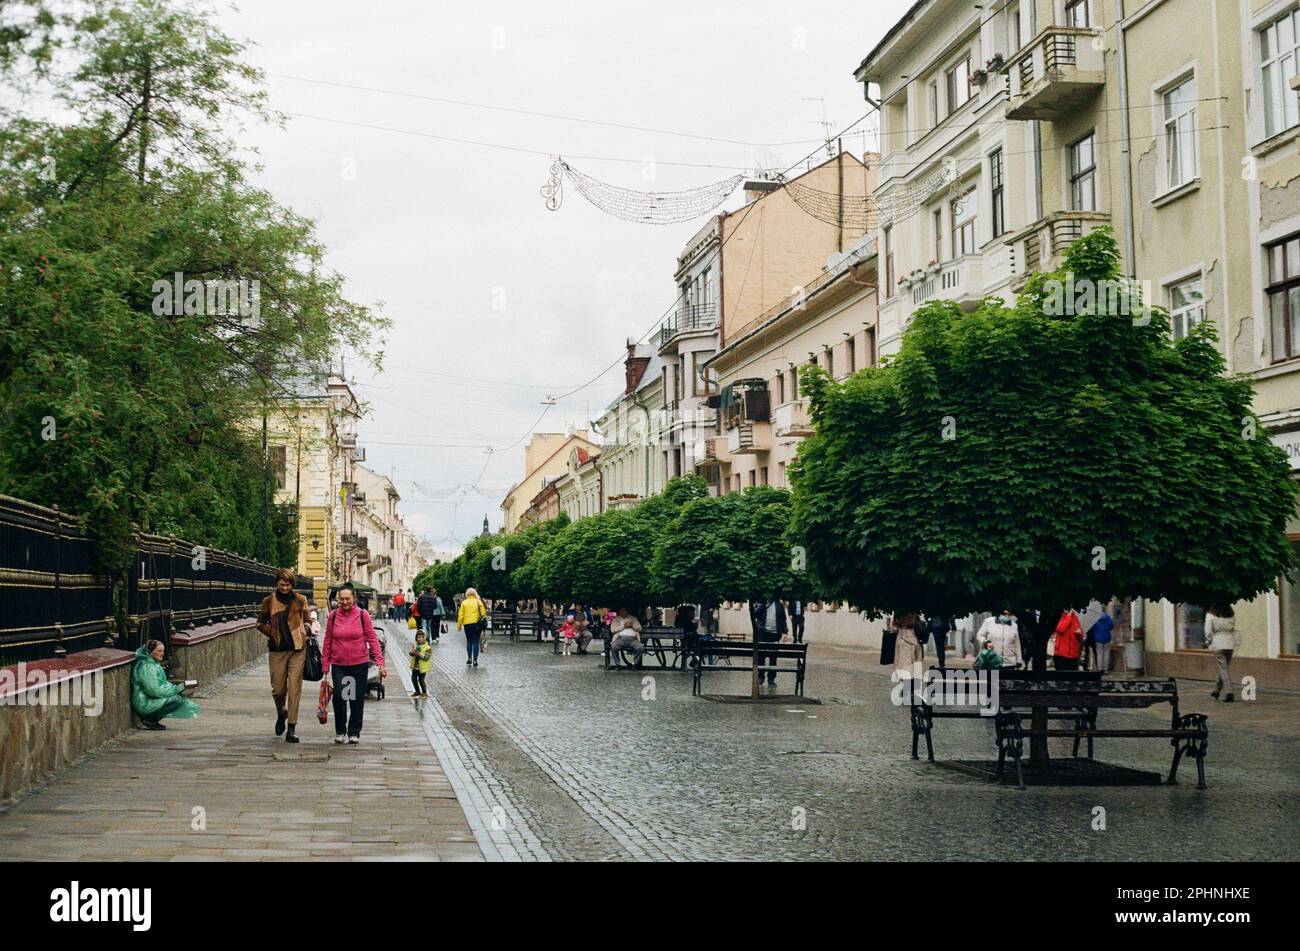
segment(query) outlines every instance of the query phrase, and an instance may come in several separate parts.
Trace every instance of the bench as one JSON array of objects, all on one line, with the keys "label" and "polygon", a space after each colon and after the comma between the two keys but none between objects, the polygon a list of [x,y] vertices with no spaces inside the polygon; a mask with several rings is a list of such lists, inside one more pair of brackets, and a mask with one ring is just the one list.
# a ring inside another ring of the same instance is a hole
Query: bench
[{"label": "bench", "polygon": [[[735,641],[729,640],[709,639],[696,641],[693,647],[691,660],[694,671],[692,694],[696,696],[701,695],[702,677],[706,671],[761,671],[760,676],[771,673],[795,675],[795,696],[803,696],[806,669],[807,643]],[[765,658],[775,659],[775,666],[757,663]],[[793,665],[782,665],[782,661],[793,661]]]},{"label": "bench", "polygon": [[[642,659],[643,663],[646,657],[653,658],[661,669],[678,669],[685,670],[689,653],[686,647],[687,632],[680,628],[660,626],[644,626],[641,632],[635,632],[645,648]],[[605,669],[634,669],[627,655],[627,649],[620,649],[616,658],[611,648],[612,637],[606,629],[602,632],[603,644],[602,655]]]},{"label": "bench", "polygon": [[[914,760],[917,756],[919,737],[925,736],[929,761],[933,761],[932,727],[935,718],[983,716],[993,720],[998,749],[998,773],[1002,776],[1007,758],[1014,760],[1019,788],[1024,788],[1022,762],[1024,738],[1073,737],[1073,756],[1077,758],[1082,740],[1088,740],[1088,758],[1094,758],[1094,738],[1168,738],[1174,751],[1167,784],[1177,784],[1177,768],[1185,754],[1197,760],[1198,788],[1205,789],[1204,761],[1208,746],[1208,722],[1205,714],[1180,715],[1176,681],[1171,678],[1131,680],[1104,680],[1099,671],[938,671],[931,667],[919,689],[909,684]],[[1171,721],[1168,728],[1103,729],[1096,726],[1099,709],[1144,709],[1159,703],[1171,704]],[[1047,708],[1045,728],[1025,728],[1022,722],[1034,708]],[[1052,727],[1052,722],[1071,724],[1065,727]]]}]

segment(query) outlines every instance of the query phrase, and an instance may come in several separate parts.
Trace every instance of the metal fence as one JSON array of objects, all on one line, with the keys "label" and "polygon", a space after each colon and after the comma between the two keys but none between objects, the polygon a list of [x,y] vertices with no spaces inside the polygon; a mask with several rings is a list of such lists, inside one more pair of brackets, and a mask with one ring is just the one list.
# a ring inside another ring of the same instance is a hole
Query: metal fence
[{"label": "metal fence", "polygon": [[[169,643],[173,631],[256,615],[262,599],[273,589],[276,568],[238,555],[174,538],[140,533],[134,535],[131,565],[121,592],[112,579],[93,572],[91,541],[75,519],[56,510],[0,495],[0,666],[51,658],[104,645],[132,651],[152,638]],[[313,579],[298,578],[298,589],[311,600]],[[114,607],[121,596],[125,622],[120,624]]]}]

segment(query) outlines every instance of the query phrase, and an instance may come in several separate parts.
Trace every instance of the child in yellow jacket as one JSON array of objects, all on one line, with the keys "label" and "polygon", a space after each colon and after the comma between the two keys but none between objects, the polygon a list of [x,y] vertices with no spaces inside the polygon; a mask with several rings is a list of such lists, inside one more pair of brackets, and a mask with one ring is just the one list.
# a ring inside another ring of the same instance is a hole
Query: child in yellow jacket
[{"label": "child in yellow jacket", "polygon": [[430,669],[431,664],[432,646],[427,642],[423,630],[416,633],[416,641],[410,653],[413,688],[413,696],[423,698],[428,698],[426,676]]}]

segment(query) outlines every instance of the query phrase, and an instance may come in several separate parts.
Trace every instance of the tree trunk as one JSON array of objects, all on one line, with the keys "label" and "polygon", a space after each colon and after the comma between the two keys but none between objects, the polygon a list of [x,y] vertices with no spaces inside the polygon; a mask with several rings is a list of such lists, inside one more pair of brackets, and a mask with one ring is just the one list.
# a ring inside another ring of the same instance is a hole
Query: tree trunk
[{"label": "tree trunk", "polygon": [[[1020,623],[1027,626],[1032,638],[1032,670],[1037,673],[1045,673],[1047,669],[1047,644],[1063,609],[1049,609],[1039,611],[1039,619],[1035,622],[1030,620],[1030,614],[1026,611]],[[1030,764],[1034,766],[1045,767],[1050,763],[1047,737],[1032,737],[1030,743]],[[1047,707],[1032,707],[1031,712],[1031,730],[1047,730],[1048,722],[1047,717],[1049,712]]]},{"label": "tree trunk", "polygon": [[151,85],[151,63],[146,62],[144,74],[144,84],[142,102],[142,116],[139,135],[138,165],[137,172],[138,182],[142,187],[145,183],[147,156],[150,134],[150,115],[152,90]]}]

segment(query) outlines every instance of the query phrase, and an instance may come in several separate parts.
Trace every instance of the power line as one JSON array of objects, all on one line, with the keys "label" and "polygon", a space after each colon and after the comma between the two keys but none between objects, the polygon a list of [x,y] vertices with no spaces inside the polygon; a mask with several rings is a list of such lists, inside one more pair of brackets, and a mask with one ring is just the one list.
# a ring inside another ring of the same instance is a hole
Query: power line
[{"label": "power line", "polygon": [[795,140],[784,142],[764,143],[662,129],[561,114],[530,110],[395,90],[269,72],[272,77],[294,81],[421,100],[439,103],[584,124],[726,144],[762,148],[770,148],[793,145],[802,145],[814,140]]},{"label": "power line", "polygon": [[[336,118],[285,111],[287,116],[394,133],[531,155],[551,156],[559,153],[554,149],[546,150],[450,136]],[[739,166],[655,160],[655,166],[715,169],[737,172],[746,172],[750,170]],[[572,155],[571,157],[587,161],[597,161],[640,165],[644,165],[644,157],[631,158],[591,155]]]}]

